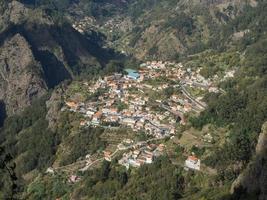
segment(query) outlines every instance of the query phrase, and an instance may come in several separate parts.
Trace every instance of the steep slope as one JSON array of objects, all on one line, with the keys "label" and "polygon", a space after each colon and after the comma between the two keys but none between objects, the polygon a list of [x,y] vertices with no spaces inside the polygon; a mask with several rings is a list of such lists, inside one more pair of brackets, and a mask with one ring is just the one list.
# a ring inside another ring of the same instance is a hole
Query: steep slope
[{"label": "steep slope", "polygon": [[[253,9],[242,0],[187,0],[173,1],[162,0],[110,1],[106,0],[96,1],[73,1],[77,7],[68,15],[76,14],[85,2],[93,2],[97,7],[92,15],[96,20],[95,24],[82,34],[78,33],[66,22],[55,23],[47,14],[51,9],[45,10],[28,8],[20,4],[16,8],[16,3],[10,4],[16,16],[9,18],[10,14],[2,15],[5,21],[0,39],[1,52],[0,77],[0,92],[9,91],[0,98],[0,112],[5,110],[6,103],[8,110],[15,108],[13,98],[21,98],[25,105],[36,103],[20,114],[8,118],[0,132],[1,145],[5,145],[17,164],[16,171],[21,182],[24,199],[84,199],[88,198],[105,199],[182,199],[191,200],[208,199],[213,200],[266,199],[266,122],[259,137],[261,125],[267,120],[267,69],[266,4],[262,0],[259,8]],[[74,84],[70,96],[75,96],[76,90],[87,91],[86,83],[90,74],[98,73],[110,60],[115,58],[113,52],[102,47],[103,39],[95,30],[100,30],[108,36],[111,41],[110,45],[142,59],[175,59],[182,55],[194,67],[204,68],[212,76],[230,68],[236,70],[235,77],[222,83],[223,93],[212,93],[206,96],[207,109],[198,117],[189,119],[187,126],[181,128],[179,135],[188,135],[187,128],[200,134],[207,133],[216,134],[215,141],[202,148],[195,147],[186,152],[181,145],[166,139],[166,145],[174,146],[170,153],[182,152],[173,158],[173,163],[167,158],[157,160],[154,164],[127,171],[117,165],[115,161],[110,164],[104,162],[100,167],[84,173],[76,173],[82,178],[79,183],[72,184],[67,181],[70,174],[57,172],[51,176],[43,172],[50,166],[64,165],[71,163],[93,151],[102,152],[103,146],[110,144],[102,141],[102,128],[80,129],[80,113],[60,112],[66,92],[65,85],[55,86],[62,81],[76,76],[82,79],[86,74],[87,80],[80,83],[85,87]],[[190,152],[199,154],[202,166],[210,168],[213,173],[184,171],[175,161],[182,158]],[[52,95],[36,102],[31,101],[49,88],[53,88]],[[17,86],[21,81],[25,89],[24,94],[34,94],[26,96],[16,96]],[[25,73],[15,71],[22,68],[31,71],[32,77]],[[81,16],[72,16],[74,20],[88,15],[83,8]],[[10,86],[7,81],[17,78],[20,82]],[[229,186],[239,176],[232,187],[233,194],[229,195]],[[211,48],[208,51],[185,57],[189,54]],[[8,73],[9,65],[12,65],[12,73]],[[25,86],[21,77],[27,77]],[[248,1],[254,7],[256,1]],[[32,92],[28,92],[25,88],[32,88]],[[0,180],[0,200],[2,190]],[[18,55],[22,57],[20,62]],[[224,51],[213,51],[219,49]],[[197,130],[203,128],[201,132]],[[255,152],[257,140],[258,144]]]},{"label": "steep slope", "polygon": [[202,51],[208,48],[219,48],[223,45],[229,43],[229,40],[221,41],[229,36],[229,35],[222,32],[223,25],[227,24],[230,20],[241,14],[246,6],[256,6],[257,2],[253,0],[244,1],[236,0],[232,1],[228,0],[219,0],[215,1],[209,0],[195,0],[191,1],[185,0],[178,1],[156,0],[138,1],[127,1],[122,5],[114,6],[114,2],[103,1],[99,2],[90,1],[86,3],[83,1],[78,1],[71,6],[69,10],[69,15],[75,22],[79,21],[86,15],[91,17],[92,21],[90,22],[94,29],[96,28],[106,34],[111,42],[109,45],[127,54],[132,55],[140,59],[150,58],[177,59],[181,55],[191,54]]},{"label": "steep slope", "polygon": [[247,168],[238,178],[233,184],[232,187],[232,192],[234,193],[235,199],[249,199],[256,198],[260,200],[263,200],[267,198],[267,161],[267,123],[265,123],[262,128],[262,131],[259,137],[257,146],[256,147],[256,156]]},{"label": "steep slope", "polygon": [[30,105],[33,99],[37,98],[41,96],[46,92],[47,88],[46,83],[42,79],[42,69],[35,59],[33,55],[30,47],[26,40],[21,36],[21,35],[17,34],[5,41],[0,50],[0,99],[4,101],[6,105],[6,110],[8,114],[13,114],[21,110],[26,106]]},{"label": "steep slope", "polygon": [[178,3],[171,1],[161,1],[161,3],[156,4],[136,18],[132,18],[136,21],[137,33],[135,28],[131,33],[124,36],[122,42],[125,43],[129,42],[133,54],[140,58],[144,58],[148,56],[157,58],[160,57],[163,59],[177,59],[181,55],[191,54],[199,52],[211,47],[219,48],[220,41],[222,36],[220,30],[220,28],[230,20],[239,14],[245,4],[245,1],[179,1]]},{"label": "steep slope", "polygon": [[111,59],[116,59],[120,57],[114,51],[101,46],[103,38],[94,32],[85,36],[80,34],[61,18],[52,17],[42,9],[32,9],[17,1],[6,1],[1,4],[0,30],[0,50],[1,54],[0,67],[1,74],[0,83],[0,100],[6,104],[6,109],[8,114],[13,114],[30,104],[35,97],[40,97],[48,88],[53,88],[61,82],[79,75],[88,76],[99,73]]}]

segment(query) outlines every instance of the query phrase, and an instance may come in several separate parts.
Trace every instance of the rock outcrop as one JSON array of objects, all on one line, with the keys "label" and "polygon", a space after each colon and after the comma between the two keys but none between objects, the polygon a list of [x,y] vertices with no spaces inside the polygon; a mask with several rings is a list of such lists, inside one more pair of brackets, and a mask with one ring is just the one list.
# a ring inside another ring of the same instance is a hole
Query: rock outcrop
[{"label": "rock outcrop", "polygon": [[20,112],[25,106],[30,105],[33,100],[43,95],[47,89],[54,88],[66,79],[72,79],[75,75],[79,75],[83,73],[89,73],[93,68],[102,69],[111,60],[116,59],[117,54],[113,51],[102,47],[99,41],[100,39],[97,34],[84,36],[78,32],[67,22],[55,22],[52,17],[40,8],[33,9],[17,1],[9,1],[2,3],[0,1],[0,100],[2,107],[1,112],[6,111],[8,115]]},{"label": "rock outcrop", "polygon": [[16,113],[21,110],[26,106],[30,105],[33,100],[41,96],[46,92],[47,88],[46,84],[43,80],[43,74],[41,66],[37,63],[33,55],[30,47],[27,41],[21,35],[17,34],[9,39],[5,41],[2,47],[0,47],[0,99],[6,104],[6,108],[7,114],[12,114]]},{"label": "rock outcrop", "polygon": [[49,125],[48,125],[51,130],[54,130],[56,127],[58,120],[60,116],[60,109],[61,109],[64,102],[63,101],[63,95],[66,89],[65,85],[63,83],[62,85],[54,90],[50,98],[46,103],[47,111],[46,120],[47,120]]}]

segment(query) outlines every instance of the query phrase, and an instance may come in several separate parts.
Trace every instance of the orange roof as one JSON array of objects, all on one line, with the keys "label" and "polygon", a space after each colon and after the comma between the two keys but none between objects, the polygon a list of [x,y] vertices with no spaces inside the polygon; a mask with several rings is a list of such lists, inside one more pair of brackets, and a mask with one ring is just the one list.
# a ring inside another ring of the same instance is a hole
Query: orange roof
[{"label": "orange roof", "polygon": [[118,119],[120,117],[116,116],[111,116],[111,119]]},{"label": "orange roof", "polygon": [[68,101],[66,102],[65,102],[67,106],[72,107],[77,107],[77,103],[76,102]]},{"label": "orange roof", "polygon": [[127,111],[126,113],[125,111],[125,115],[131,115],[131,112]]},{"label": "orange roof", "polygon": [[80,125],[85,125],[86,123],[85,119],[84,121],[83,119],[81,122],[80,120]]},{"label": "orange roof", "polygon": [[114,112],[117,112],[119,110],[116,108],[111,108],[110,110]]},{"label": "orange roof", "polygon": [[188,159],[189,160],[197,161],[199,159],[197,157],[193,156],[189,156]]},{"label": "orange roof", "polygon": [[185,104],[184,107],[186,108],[190,108],[193,107],[189,104]]},{"label": "orange roof", "polygon": [[102,116],[102,112],[98,111],[98,112],[94,114],[94,117],[100,118]]}]

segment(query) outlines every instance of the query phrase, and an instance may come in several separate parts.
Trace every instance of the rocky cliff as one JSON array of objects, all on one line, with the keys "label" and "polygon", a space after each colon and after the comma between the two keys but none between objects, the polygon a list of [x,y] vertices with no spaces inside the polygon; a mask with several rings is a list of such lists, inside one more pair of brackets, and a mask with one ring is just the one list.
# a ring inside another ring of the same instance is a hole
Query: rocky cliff
[{"label": "rocky cliff", "polygon": [[94,32],[90,35],[83,35],[76,31],[68,22],[63,19],[56,19],[46,11],[40,8],[31,8],[17,1],[0,1],[0,96],[2,115],[3,117],[5,109],[8,115],[16,113],[22,110],[25,106],[30,105],[32,101],[45,93],[47,89],[53,88],[66,79],[71,79],[77,75],[88,74],[95,70],[101,70],[111,60],[119,57],[114,51],[106,48],[102,48],[101,43],[102,39]]},{"label": "rocky cliff", "polygon": [[35,59],[33,55],[30,47],[28,43],[20,34],[17,34],[12,37],[6,40],[0,48],[0,98],[6,105],[6,110],[8,114],[13,114],[23,109],[25,106],[30,105],[33,100],[41,96],[46,92],[47,88],[45,81],[43,79],[43,73],[42,69],[40,65]]},{"label": "rocky cliff", "polygon": [[51,130],[55,130],[56,126],[60,116],[60,111],[64,102],[63,96],[65,91],[66,91],[66,85],[62,84],[53,91],[50,98],[49,99],[46,103],[47,110],[46,119],[48,122],[48,126]]}]

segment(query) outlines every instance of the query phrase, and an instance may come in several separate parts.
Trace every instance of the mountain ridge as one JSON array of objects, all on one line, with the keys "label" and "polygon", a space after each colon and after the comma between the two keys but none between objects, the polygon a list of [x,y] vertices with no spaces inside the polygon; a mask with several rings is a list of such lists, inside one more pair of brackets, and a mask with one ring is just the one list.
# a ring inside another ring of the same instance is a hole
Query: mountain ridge
[{"label": "mountain ridge", "polygon": [[[266,148],[267,68],[266,1],[243,0],[134,0],[124,1],[92,0],[88,1],[72,0],[61,1],[23,0],[23,4],[17,1],[8,1],[0,12],[4,13],[0,18],[0,146],[4,146],[6,152],[13,156],[8,162],[18,177],[17,195],[26,199],[129,199],[242,200],[266,199]],[[124,168],[118,160],[125,157],[129,149],[117,154],[131,139],[133,144],[148,142],[148,149],[160,144],[165,153],[139,168]],[[173,126],[174,134],[158,140],[146,132],[150,125],[155,123]],[[134,119],[141,127],[143,122],[135,120],[135,113],[153,117],[149,124],[145,117],[143,127],[136,133],[133,128],[122,125],[118,116]],[[8,173],[1,169],[0,174],[7,178],[0,181],[0,198],[10,195],[13,187],[9,187]],[[202,161],[200,171],[184,170],[185,159],[192,156]],[[123,71],[124,67],[136,69],[144,80],[127,83],[129,77]],[[173,117],[162,109],[169,106],[173,109],[185,112],[185,124],[178,123],[179,117]],[[194,100],[203,102],[203,110],[196,107],[197,113],[190,109]],[[128,98],[115,97],[125,93]],[[116,123],[109,123],[104,120],[117,120]],[[17,164],[13,169],[12,162]]]},{"label": "mountain ridge", "polygon": [[[6,48],[4,45],[6,41],[12,40],[15,37],[23,40],[23,44],[18,47],[20,52],[29,51],[31,55],[31,60],[40,68],[37,76],[41,82],[45,82],[41,88],[45,91],[54,87],[62,82],[62,81],[75,78],[75,76],[85,73],[91,73],[89,69],[94,68],[97,70],[101,70],[110,60],[119,58],[115,52],[109,49],[105,49],[101,47],[101,42],[102,38],[98,37],[97,33],[92,33],[92,35],[83,36],[71,27],[68,23],[64,24],[56,24],[50,17],[46,16],[42,10],[27,8],[22,4],[17,1],[12,1],[6,5],[1,23],[3,28],[0,34],[0,50],[5,54]],[[14,91],[9,91],[10,95],[4,92],[2,87],[1,93],[6,95],[0,97],[7,105],[7,115],[17,113],[16,111],[21,111],[25,105],[30,105],[31,97],[26,95],[22,100],[28,102],[25,104],[16,103],[20,109],[16,109],[16,105],[12,111],[13,105],[4,96],[16,97],[11,93]],[[16,68],[20,69],[19,62],[19,56],[14,56],[10,55],[6,58],[18,62]],[[7,66],[2,63],[0,68],[2,75]],[[8,77],[2,76],[5,82],[9,82]],[[26,91],[30,83],[28,83],[22,91]],[[32,94],[32,96],[40,97],[41,96]]]},{"label": "mountain ridge", "polygon": [[[219,30],[230,21],[241,14],[246,6],[256,6],[257,2],[253,0],[243,1],[238,0],[232,1],[227,0],[211,1],[207,0],[203,1],[199,0],[190,1],[184,0],[178,2],[161,0],[162,1],[147,1],[138,0],[134,1],[128,1],[125,8],[113,8],[111,13],[105,17],[105,9],[110,9],[110,3],[104,1],[99,3],[99,7],[97,3],[92,3],[94,8],[89,16],[96,21],[97,27],[106,34],[111,42],[111,47],[130,55],[137,57],[139,59],[150,59],[156,57],[166,60],[171,59],[178,59],[180,55],[192,54],[202,51],[206,49],[215,47],[223,37]],[[75,21],[83,16],[78,13],[83,13],[83,9],[91,5],[86,4],[78,1],[71,6],[76,9],[71,9],[69,16]],[[95,15],[94,10],[100,9]],[[126,32],[124,29],[130,29]]]}]

